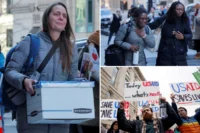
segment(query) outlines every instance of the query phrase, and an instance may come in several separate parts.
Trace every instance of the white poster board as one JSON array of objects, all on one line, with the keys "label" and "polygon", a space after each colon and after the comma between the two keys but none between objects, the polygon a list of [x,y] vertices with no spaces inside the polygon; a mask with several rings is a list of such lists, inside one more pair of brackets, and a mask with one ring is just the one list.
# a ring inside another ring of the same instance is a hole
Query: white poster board
[{"label": "white poster board", "polygon": [[148,100],[152,100],[156,99],[155,100],[159,99],[160,93],[159,82],[155,81],[137,81],[135,82],[126,82],[125,84],[124,95],[124,99],[127,101],[131,101]]},{"label": "white poster board", "polygon": [[136,114],[141,115],[142,113],[142,109],[144,105],[149,105],[150,104],[151,109],[152,107],[153,112],[158,113],[159,111],[160,106],[159,105],[159,100],[158,99],[156,100],[142,100],[138,101],[138,113]]},{"label": "white poster board", "polygon": [[[119,103],[123,100],[107,99],[103,99],[101,100],[100,111],[100,118],[106,120],[116,120],[117,118],[117,111],[118,109],[120,104]],[[127,119],[131,118],[130,117],[129,113],[129,109],[130,103],[128,102],[126,102],[124,106],[125,114]]]},{"label": "white poster board", "polygon": [[194,82],[189,82],[185,83],[181,82],[179,83],[171,83],[170,86],[172,93],[173,94],[175,95],[175,102],[180,105],[195,105],[200,104],[200,85],[198,83]]}]

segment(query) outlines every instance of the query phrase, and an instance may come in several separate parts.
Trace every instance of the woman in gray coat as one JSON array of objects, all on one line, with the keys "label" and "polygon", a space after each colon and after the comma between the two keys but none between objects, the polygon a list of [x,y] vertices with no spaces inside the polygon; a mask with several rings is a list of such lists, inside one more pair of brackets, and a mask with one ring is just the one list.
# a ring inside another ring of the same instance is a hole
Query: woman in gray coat
[{"label": "woman in gray coat", "polygon": [[[5,78],[8,83],[20,90],[24,90],[31,95],[35,93],[32,85],[36,80],[41,81],[66,81],[77,77],[78,71],[78,63],[77,50],[71,40],[71,39],[75,40],[73,32],[71,26],[67,9],[65,5],[59,2],[52,5],[45,10],[42,21],[43,25],[43,31],[38,32],[37,35],[40,40],[40,45],[38,54],[34,63],[32,69],[28,68],[28,75],[24,75],[23,73],[19,73],[28,57],[30,49],[30,37],[28,36],[22,41],[20,43],[13,54],[7,66],[5,74]],[[44,124],[27,124],[27,115],[26,111],[27,111],[26,105],[18,106],[16,111],[17,129],[18,133],[69,133],[69,125],[51,124],[52,125]],[[45,57],[52,47],[52,45],[59,45],[56,51],[51,58],[41,73],[35,72]]]},{"label": "woman in gray coat", "polygon": [[[115,43],[116,44],[123,48],[125,52],[125,65],[127,66],[131,66],[135,65],[144,66],[147,64],[145,55],[144,50],[145,47],[154,48],[155,44],[155,40],[150,28],[146,25],[147,21],[147,11],[143,8],[139,8],[134,11],[134,17],[133,15],[134,20],[130,20],[127,24],[122,25],[119,30],[114,41]],[[138,64],[133,64],[133,58],[134,52],[139,52],[139,55]],[[129,35],[126,37],[128,31]],[[127,39],[125,41],[124,38],[126,38]]]}]

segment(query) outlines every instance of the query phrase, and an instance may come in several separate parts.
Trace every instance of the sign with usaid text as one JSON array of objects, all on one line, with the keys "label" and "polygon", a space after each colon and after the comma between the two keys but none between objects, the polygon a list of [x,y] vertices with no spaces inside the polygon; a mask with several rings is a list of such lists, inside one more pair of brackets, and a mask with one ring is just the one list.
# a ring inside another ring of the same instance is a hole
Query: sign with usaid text
[{"label": "sign with usaid text", "polygon": [[126,82],[125,84],[124,95],[124,99],[128,101],[133,101],[148,100],[152,100],[156,99],[155,100],[159,99],[160,93],[159,82],[155,81],[137,81],[135,82]]},{"label": "sign with usaid text", "polygon": [[187,105],[185,104],[190,105],[194,105],[198,104],[199,106],[200,100],[200,85],[198,83],[194,82],[189,82],[185,83],[181,82],[179,83],[171,83],[170,86],[172,92],[175,96],[175,102],[180,105]]},{"label": "sign with usaid text", "polygon": [[[101,100],[100,111],[100,118],[106,120],[110,119],[111,120],[116,120],[117,118],[117,111],[120,105],[121,100],[113,100],[115,99],[111,100],[103,99]],[[131,118],[129,116],[129,106],[130,106],[129,102],[126,101],[124,107],[125,114],[127,119]]]},{"label": "sign with usaid text", "polygon": [[141,115],[142,113],[143,106],[148,105],[150,105],[151,109],[152,107],[153,112],[158,113],[160,108],[159,104],[159,100],[158,99],[156,100],[142,100],[138,101],[138,113],[136,114]]}]

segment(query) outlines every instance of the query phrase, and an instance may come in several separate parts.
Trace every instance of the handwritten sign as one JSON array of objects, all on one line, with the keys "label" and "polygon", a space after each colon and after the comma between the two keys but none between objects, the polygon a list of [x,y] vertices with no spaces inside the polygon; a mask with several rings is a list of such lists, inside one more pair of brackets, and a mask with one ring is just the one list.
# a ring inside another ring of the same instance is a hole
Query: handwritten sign
[{"label": "handwritten sign", "polygon": [[199,106],[200,102],[200,85],[197,83],[193,82],[190,82],[186,83],[171,83],[170,86],[172,92],[175,96],[175,102],[180,105],[186,104],[189,105],[194,105],[198,104]]},{"label": "handwritten sign", "polygon": [[193,32],[195,32],[196,26],[196,17],[194,16],[195,12],[190,12],[188,15],[189,20],[190,24],[189,22],[191,30]]},{"label": "handwritten sign", "polygon": [[[101,119],[105,119],[108,120],[108,119],[112,120],[116,120],[117,118],[117,111],[118,109],[120,104],[118,104],[122,101],[118,100],[110,100],[104,99],[100,101],[102,102],[101,103],[100,108],[101,108],[100,113],[100,117]],[[130,106],[129,102],[126,102],[124,106],[125,114],[127,119],[131,118],[130,117],[129,112],[129,106]]]},{"label": "handwritten sign", "polygon": [[89,45],[89,50],[91,62],[93,63],[93,65],[91,69],[92,73],[94,71],[97,71],[99,68],[99,58],[98,53],[96,49],[93,45]]},{"label": "handwritten sign", "polygon": [[142,113],[142,109],[144,105],[150,105],[151,109],[152,107],[153,112],[157,112],[155,113],[159,112],[159,100],[141,100],[139,101],[138,102],[138,115],[141,115]]},{"label": "handwritten sign", "polygon": [[155,99],[155,100],[159,99],[160,93],[159,82],[155,81],[136,81],[138,82],[129,83],[131,82],[126,82],[125,84],[124,95],[124,99],[128,101],[132,101],[147,100],[151,100]]}]

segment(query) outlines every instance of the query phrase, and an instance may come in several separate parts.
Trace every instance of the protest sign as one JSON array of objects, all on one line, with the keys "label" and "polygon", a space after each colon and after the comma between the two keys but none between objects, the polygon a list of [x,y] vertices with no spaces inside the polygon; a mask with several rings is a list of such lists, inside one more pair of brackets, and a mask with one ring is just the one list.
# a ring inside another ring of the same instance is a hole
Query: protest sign
[{"label": "protest sign", "polygon": [[[103,99],[101,100],[100,111],[100,117],[101,119],[105,119],[108,120],[108,119],[112,120],[116,120],[117,118],[117,111],[119,107],[121,100],[116,100],[112,99],[114,100],[107,99],[109,100],[105,99]],[[126,117],[128,119],[130,118],[129,113],[129,106],[130,106],[129,102],[125,102],[124,108]]]},{"label": "protest sign", "polygon": [[192,32],[195,32],[196,26],[196,21],[195,12],[190,12],[188,15],[189,21],[189,25]]},{"label": "protest sign", "polygon": [[199,106],[200,98],[200,85],[198,83],[192,82],[184,83],[180,82],[182,83],[171,83],[170,86],[172,93],[173,94],[175,95],[175,102],[180,105],[186,104],[189,105],[194,105],[198,104]]},{"label": "protest sign", "polygon": [[159,99],[160,93],[159,82],[155,81],[137,81],[135,82],[126,82],[125,84],[124,95],[124,99],[128,101],[132,101],[147,100],[151,100],[155,99],[155,100]]},{"label": "protest sign", "polygon": [[142,113],[142,109],[144,105],[150,105],[151,109],[152,107],[153,112],[158,113],[159,111],[159,100],[158,99],[156,100],[142,100],[138,101],[138,115],[141,115]]},{"label": "protest sign", "polygon": [[91,71],[94,72],[92,71],[97,71],[99,68],[99,60],[98,53],[96,49],[93,45],[89,45],[89,52],[91,61],[93,65],[92,66]]}]

